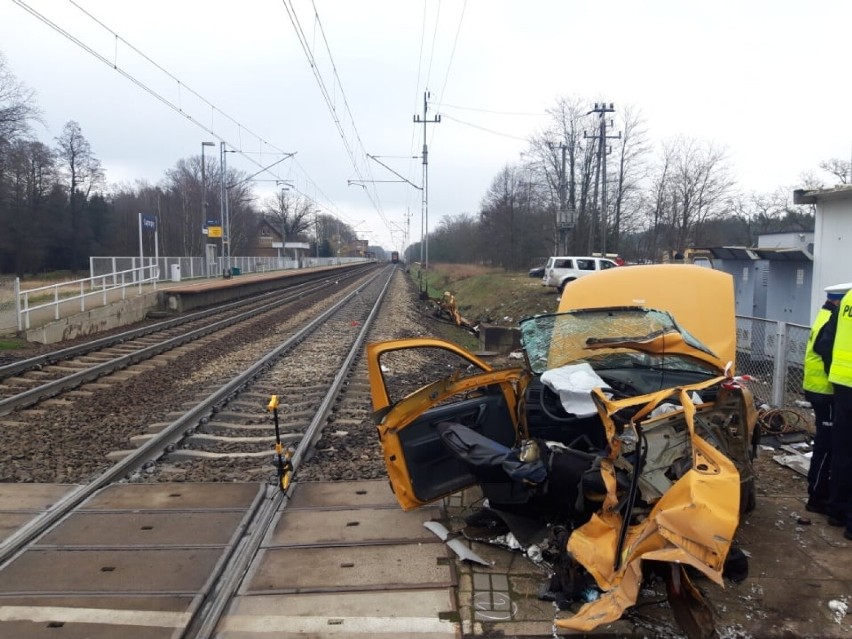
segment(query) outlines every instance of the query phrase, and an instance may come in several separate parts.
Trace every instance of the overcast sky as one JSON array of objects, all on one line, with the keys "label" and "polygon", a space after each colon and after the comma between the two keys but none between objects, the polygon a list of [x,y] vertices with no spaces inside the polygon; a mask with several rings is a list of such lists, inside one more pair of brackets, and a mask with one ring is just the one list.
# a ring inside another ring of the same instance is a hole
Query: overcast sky
[{"label": "overcast sky", "polygon": [[[242,2],[218,0],[0,0],[0,47],[12,72],[37,94],[45,125],[37,134],[51,144],[67,120],[76,120],[107,172],[108,182],[159,181],[178,159],[200,154],[205,139],[245,152],[228,155],[228,165],[252,174],[292,151],[297,155],[273,168],[278,176],[387,250],[400,249],[408,210],[412,243],[421,237],[421,193],[400,181],[349,186],[348,181],[397,180],[395,175],[364,155],[371,154],[413,182],[421,185],[421,151],[424,128],[411,122],[415,113],[423,116],[423,91],[432,91],[427,119],[441,113],[442,123],[427,126],[429,150],[429,228],[447,214],[475,213],[494,176],[507,164],[519,162],[526,138],[545,125],[544,111],[560,96],[578,96],[641,109],[651,141],[659,142],[679,134],[725,146],[740,189],[753,192],[797,185],[799,176],[827,159],[852,156],[852,84],[848,79],[852,3],[848,0],[753,1],[449,0],[246,0]],[[307,58],[312,54],[335,118]],[[258,193],[274,191],[273,181],[255,183]],[[78,42],[31,14],[28,6]]]}]

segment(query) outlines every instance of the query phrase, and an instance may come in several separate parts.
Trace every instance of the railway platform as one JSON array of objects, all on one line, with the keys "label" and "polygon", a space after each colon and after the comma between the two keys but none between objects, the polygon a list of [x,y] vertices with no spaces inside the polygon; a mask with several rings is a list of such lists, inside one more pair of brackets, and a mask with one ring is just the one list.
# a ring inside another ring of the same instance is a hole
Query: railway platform
[{"label": "railway platform", "polygon": [[160,282],[155,286],[149,284],[125,289],[111,289],[96,297],[103,298],[103,304],[81,312],[79,301],[69,301],[29,311],[29,328],[22,332],[27,341],[45,344],[51,344],[94,334],[144,320],[150,312],[181,313],[277,289],[284,285],[298,284],[323,272],[346,272],[363,264],[347,264],[338,266],[331,266],[235,275],[228,278],[223,277],[189,280],[180,282]]}]

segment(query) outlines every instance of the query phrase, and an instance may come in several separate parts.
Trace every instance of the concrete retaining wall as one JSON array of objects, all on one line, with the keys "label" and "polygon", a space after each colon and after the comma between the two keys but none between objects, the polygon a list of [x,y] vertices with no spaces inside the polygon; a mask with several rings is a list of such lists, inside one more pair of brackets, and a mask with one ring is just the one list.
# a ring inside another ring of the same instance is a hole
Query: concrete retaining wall
[{"label": "concrete retaining wall", "polygon": [[509,327],[480,324],[480,346],[483,351],[496,353],[504,355],[520,348],[520,329],[516,327]]},{"label": "concrete retaining wall", "polygon": [[99,332],[116,328],[143,320],[148,311],[157,307],[158,292],[152,292],[126,299],[113,302],[110,305],[96,308],[54,321],[39,327],[35,327],[25,331],[26,341],[51,344],[79,337],[92,335]]}]

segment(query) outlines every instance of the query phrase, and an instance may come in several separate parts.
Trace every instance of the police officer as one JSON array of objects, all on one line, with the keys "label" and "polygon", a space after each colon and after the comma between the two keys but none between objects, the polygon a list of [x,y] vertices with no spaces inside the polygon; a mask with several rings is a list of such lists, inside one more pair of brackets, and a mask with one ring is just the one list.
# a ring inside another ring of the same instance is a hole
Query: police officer
[{"label": "police officer", "polygon": [[834,425],[832,429],[832,458],[830,470],[830,484],[828,508],[828,524],[845,527],[844,536],[852,541],[852,293],[847,291],[815,339],[813,350],[823,358],[829,368],[828,379],[834,390]]},{"label": "police officer", "polygon": [[811,329],[805,352],[803,384],[804,395],[814,410],[816,431],[808,475],[808,500],[805,508],[811,512],[828,514],[830,464],[832,459],[831,448],[833,413],[833,388],[828,378],[828,368],[820,355],[815,352],[813,348],[817,335],[830,318],[845,293],[852,287],[851,283],[830,286],[825,289],[826,300],[818,312]]}]

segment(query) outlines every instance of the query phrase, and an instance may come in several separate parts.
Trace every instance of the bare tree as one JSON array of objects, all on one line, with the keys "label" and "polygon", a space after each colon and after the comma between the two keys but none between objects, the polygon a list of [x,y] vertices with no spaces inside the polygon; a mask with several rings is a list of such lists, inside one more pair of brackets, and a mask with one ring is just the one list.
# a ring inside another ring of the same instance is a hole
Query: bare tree
[{"label": "bare tree", "polygon": [[[761,234],[796,231],[800,232],[810,232],[814,231],[815,205],[795,205],[792,200],[793,187],[779,187],[772,192],[760,193],[735,194],[730,200],[726,217],[715,225],[722,226],[721,235],[726,241],[745,246],[755,246]],[[729,228],[732,222],[740,223],[744,231],[740,237]]]},{"label": "bare tree", "polygon": [[675,142],[675,153],[672,166],[672,207],[670,219],[675,233],[674,246],[670,247],[677,252],[682,252],[695,241],[697,232],[704,221],[722,212],[728,196],[733,185],[733,181],[729,176],[727,162],[724,151],[710,143],[703,143],[687,138],[678,138]]},{"label": "bare tree", "polygon": [[825,187],[824,181],[812,171],[803,171],[799,176],[799,183],[801,187],[807,190],[818,190]]},{"label": "bare tree", "polygon": [[671,143],[662,143],[659,161],[651,177],[649,198],[650,206],[649,216],[650,220],[650,237],[648,250],[644,258],[656,262],[659,258],[660,245],[668,238],[661,237],[664,230],[664,222],[667,212],[671,207],[671,181],[672,167],[674,160],[674,149]]},{"label": "bare tree", "polygon": [[165,198],[158,198],[158,206],[160,229],[164,239],[163,248],[167,253],[183,256],[201,255],[202,236],[200,161],[200,155],[198,158],[180,159],[173,168],[166,171],[162,186]]},{"label": "bare tree", "polygon": [[463,214],[443,216],[430,236],[430,258],[436,262],[463,263],[480,262],[483,258],[480,228],[476,217],[470,214],[462,213]]},{"label": "bare tree", "polygon": [[613,192],[609,200],[612,204],[613,209],[611,218],[613,222],[610,231],[611,240],[606,243],[616,252],[621,252],[620,243],[621,233],[637,231],[640,223],[638,218],[642,207],[641,187],[648,174],[646,158],[650,150],[644,121],[637,107],[627,106],[619,111],[619,123],[621,138],[617,140],[616,155],[616,174],[611,183]]},{"label": "bare tree", "polygon": [[819,167],[822,170],[834,176],[839,179],[841,184],[846,184],[850,183],[850,161],[833,158],[826,161],[820,162]]},{"label": "bare tree", "polygon": [[7,175],[10,195],[6,201],[6,206],[0,208],[0,222],[4,231],[0,234],[0,248],[8,260],[7,264],[20,276],[40,268],[48,249],[52,232],[61,225],[48,219],[50,195],[55,186],[55,160],[53,152],[41,142],[17,139],[10,146]]},{"label": "bare tree", "polygon": [[24,136],[29,133],[30,122],[40,119],[40,113],[35,104],[34,91],[28,88],[16,79],[7,66],[5,58],[0,52],[0,144],[7,143],[16,138]]},{"label": "bare tree", "polygon": [[517,168],[506,165],[494,179],[482,202],[480,213],[480,221],[484,237],[487,237],[490,247],[489,256],[493,264],[507,268],[520,264],[516,241],[517,237],[516,233],[520,222],[519,199],[520,199],[519,178]]},{"label": "bare tree", "polygon": [[64,125],[62,133],[57,139],[59,150],[59,157],[63,160],[69,181],[69,190],[71,194],[78,193],[85,199],[90,195],[92,189],[102,186],[104,181],[104,172],[99,161],[94,155],[88,141],[83,135],[80,125],[74,121],[69,121]]},{"label": "bare tree", "polygon": [[[548,207],[552,221],[550,233],[554,239],[552,243],[556,247],[557,229],[556,214],[564,197],[567,208],[579,211],[578,227],[586,226],[591,180],[590,169],[594,166],[595,146],[586,144],[584,129],[588,107],[588,101],[577,96],[565,96],[557,99],[555,106],[546,110],[552,119],[547,127],[530,138],[527,154],[528,166],[535,172],[549,197]],[[565,155],[565,169],[563,175],[562,162],[563,150]],[[575,238],[580,232],[575,230]],[[565,193],[560,192],[564,186]]]},{"label": "bare tree", "polygon": [[83,260],[89,240],[89,233],[83,219],[87,202],[92,190],[102,186],[104,182],[104,173],[100,162],[94,155],[87,139],[83,136],[80,125],[74,121],[69,121],[65,125],[61,134],[57,139],[59,149],[58,154],[63,163],[66,174],[69,201],[70,221],[70,245],[71,267],[74,270],[83,266]]},{"label": "bare tree", "polygon": [[318,211],[314,203],[308,198],[301,196],[294,196],[283,190],[264,200],[266,215],[270,223],[281,233],[284,242],[296,240],[300,238],[306,239],[311,228],[315,223]]},{"label": "bare tree", "polygon": [[228,169],[226,178],[228,203],[228,214],[230,230],[231,255],[248,255],[254,251],[256,239],[257,219],[258,212],[255,206],[256,196],[252,189],[245,172]]}]

